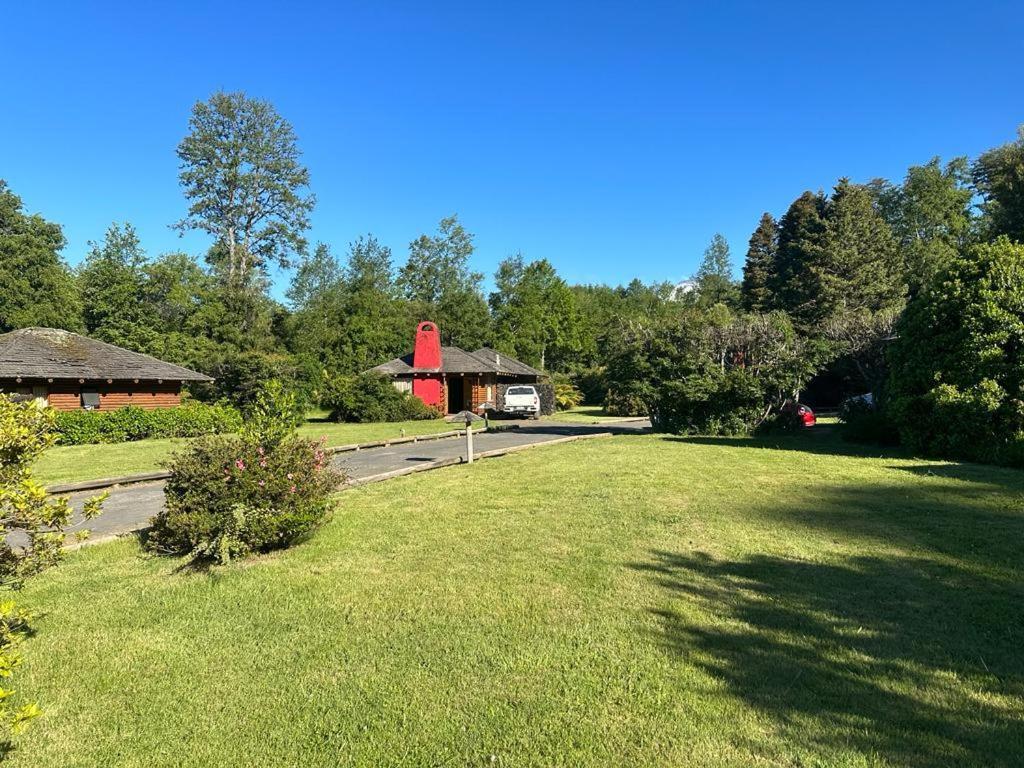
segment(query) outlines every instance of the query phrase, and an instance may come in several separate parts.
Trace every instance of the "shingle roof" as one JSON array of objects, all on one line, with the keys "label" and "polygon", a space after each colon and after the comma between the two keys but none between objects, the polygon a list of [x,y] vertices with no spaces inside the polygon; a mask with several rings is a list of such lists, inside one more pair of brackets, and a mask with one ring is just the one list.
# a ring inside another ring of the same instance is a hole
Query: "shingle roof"
[{"label": "shingle roof", "polygon": [[389,376],[409,375],[416,373],[440,372],[445,373],[466,373],[471,374],[488,373],[537,376],[543,376],[543,373],[505,355],[500,355],[490,348],[482,348],[476,352],[471,353],[455,346],[446,346],[441,348],[442,358],[442,365],[440,369],[417,369],[412,366],[413,357],[412,353],[392,360],[370,369]]},{"label": "shingle roof", "polygon": [[487,361],[496,367],[499,373],[515,374],[519,375],[544,376],[544,373],[510,356],[499,353],[493,349],[488,347],[483,347],[473,352],[474,356]]},{"label": "shingle roof", "polygon": [[128,379],[182,381],[213,381],[210,377],[183,367],[162,361],[150,356],[134,352],[71,332],[57,329],[33,327],[0,334],[0,378],[109,379]]}]

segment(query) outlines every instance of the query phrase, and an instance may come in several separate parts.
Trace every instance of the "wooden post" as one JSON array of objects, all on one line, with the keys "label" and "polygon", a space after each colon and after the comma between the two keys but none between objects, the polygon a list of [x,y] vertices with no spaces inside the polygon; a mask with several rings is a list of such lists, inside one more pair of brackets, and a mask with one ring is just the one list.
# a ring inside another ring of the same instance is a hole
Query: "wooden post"
[{"label": "wooden post", "polygon": [[466,428],[467,448],[467,463],[473,463],[473,429],[471,424],[467,424]]}]

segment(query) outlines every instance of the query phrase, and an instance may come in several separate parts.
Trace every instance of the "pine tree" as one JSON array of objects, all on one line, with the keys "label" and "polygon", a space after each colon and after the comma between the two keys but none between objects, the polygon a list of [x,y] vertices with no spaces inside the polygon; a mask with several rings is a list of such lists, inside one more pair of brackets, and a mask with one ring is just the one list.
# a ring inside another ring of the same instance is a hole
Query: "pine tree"
[{"label": "pine tree", "polygon": [[762,216],[758,226],[751,236],[743,270],[743,279],[741,289],[741,305],[746,311],[763,312],[773,309],[773,298],[769,285],[771,277],[775,270],[778,247],[778,224],[772,215],[766,212]]},{"label": "pine tree", "polygon": [[820,286],[817,282],[817,272],[811,268],[820,263],[823,257],[826,200],[823,194],[806,191],[793,202],[779,223],[776,269],[769,275],[768,288],[773,298],[774,307],[788,312],[800,326],[813,323],[821,317],[819,306]]},{"label": "pine tree", "polygon": [[851,311],[865,310],[872,312],[895,309],[902,305],[905,295],[895,238],[888,224],[875,208],[873,195],[866,186],[854,184],[845,178],[840,180],[827,207],[822,258],[809,266],[820,292],[815,315],[818,320]]},{"label": "pine tree", "polygon": [[698,297],[700,302],[709,306],[720,303],[731,304],[736,300],[736,287],[732,277],[732,263],[729,245],[725,238],[717,232],[703,254],[702,261],[695,276]]}]

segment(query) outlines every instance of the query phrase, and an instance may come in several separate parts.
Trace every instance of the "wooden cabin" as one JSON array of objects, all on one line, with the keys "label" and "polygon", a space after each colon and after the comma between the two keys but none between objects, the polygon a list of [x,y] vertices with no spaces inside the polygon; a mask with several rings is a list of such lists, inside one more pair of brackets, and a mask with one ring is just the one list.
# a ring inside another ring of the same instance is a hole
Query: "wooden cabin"
[{"label": "wooden cabin", "polygon": [[508,356],[486,347],[470,352],[454,346],[441,346],[436,324],[426,320],[417,327],[413,352],[374,367],[371,371],[390,377],[397,389],[413,393],[429,405],[443,409],[447,413],[456,413],[464,410],[479,411],[486,402],[496,406],[503,401],[504,389],[515,384],[539,384],[545,377],[544,373]]},{"label": "wooden cabin", "polygon": [[147,409],[174,407],[180,404],[183,382],[212,382],[210,377],[183,367],[64,330],[33,327],[0,334],[0,392],[33,397],[59,410],[89,409],[112,410],[129,405]]}]

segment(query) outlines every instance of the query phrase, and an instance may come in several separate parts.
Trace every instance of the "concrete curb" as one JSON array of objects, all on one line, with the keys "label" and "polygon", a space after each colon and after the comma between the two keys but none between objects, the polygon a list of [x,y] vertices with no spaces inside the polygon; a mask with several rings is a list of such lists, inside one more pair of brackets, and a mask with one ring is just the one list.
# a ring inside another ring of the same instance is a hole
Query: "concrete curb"
[{"label": "concrete curb", "polygon": [[[348,481],[338,489],[342,491],[422,472],[467,463],[464,456],[446,458]],[[475,460],[494,458],[534,448],[592,439],[614,437],[610,431],[590,434],[569,436],[546,441],[490,450],[473,454]],[[148,527],[148,525],[128,531],[108,534],[94,538],[88,538],[80,542],[75,542],[64,547],[67,552],[86,546],[103,543],[134,535]]]}]

